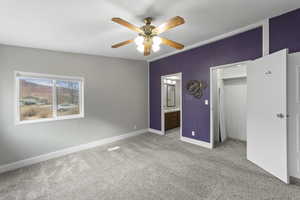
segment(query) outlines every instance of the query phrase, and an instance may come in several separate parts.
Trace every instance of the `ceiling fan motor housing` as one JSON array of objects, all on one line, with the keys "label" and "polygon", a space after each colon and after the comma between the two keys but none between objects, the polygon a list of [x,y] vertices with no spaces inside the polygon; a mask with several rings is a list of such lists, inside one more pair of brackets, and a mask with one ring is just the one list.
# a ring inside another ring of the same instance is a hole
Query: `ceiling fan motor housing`
[{"label": "ceiling fan motor housing", "polygon": [[150,25],[153,19],[152,17],[147,17],[144,19],[144,23],[147,25]]}]

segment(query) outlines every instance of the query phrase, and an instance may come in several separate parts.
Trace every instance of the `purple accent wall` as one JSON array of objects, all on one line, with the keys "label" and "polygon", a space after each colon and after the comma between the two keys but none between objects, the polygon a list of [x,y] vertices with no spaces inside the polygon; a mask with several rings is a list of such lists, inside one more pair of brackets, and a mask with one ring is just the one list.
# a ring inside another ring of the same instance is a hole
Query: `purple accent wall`
[{"label": "purple accent wall", "polygon": [[[254,59],[262,56],[262,28],[257,28],[213,43],[212,43],[174,55],[150,63],[150,128],[160,130],[161,128],[160,106],[161,102],[160,79],[161,76],[174,73],[182,72],[183,94],[183,136],[209,142],[210,140],[210,111],[209,106],[204,104],[204,100],[209,98],[209,87],[204,91],[204,95],[200,100],[188,95],[185,86],[189,80],[204,80],[209,84],[210,75],[209,68],[214,66]],[[196,131],[196,136],[191,135],[192,130]]]},{"label": "purple accent wall", "polygon": [[289,48],[289,52],[291,53],[300,51],[300,9],[298,9],[287,13],[273,18],[269,20],[270,28],[270,52],[272,53],[280,50],[285,48]]}]

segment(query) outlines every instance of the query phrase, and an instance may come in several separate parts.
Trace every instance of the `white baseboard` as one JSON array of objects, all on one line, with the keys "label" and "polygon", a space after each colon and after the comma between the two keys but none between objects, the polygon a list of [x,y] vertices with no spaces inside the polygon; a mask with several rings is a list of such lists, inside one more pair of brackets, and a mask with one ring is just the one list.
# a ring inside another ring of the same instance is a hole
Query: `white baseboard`
[{"label": "white baseboard", "polygon": [[181,141],[193,144],[207,148],[212,149],[212,144],[210,143],[198,140],[185,137],[182,136],[181,139]]},{"label": "white baseboard", "polygon": [[12,163],[3,165],[0,165],[0,173],[4,173],[5,172],[15,170],[24,167],[28,166],[48,160],[55,158],[78,152],[84,150],[90,149],[99,146],[107,144],[121,140],[131,137],[139,135],[147,132],[149,130],[147,129],[143,129],[139,130],[121,135],[103,139],[85,144],[80,145],[64,149],[49,153],[34,157],[26,159]]},{"label": "white baseboard", "polygon": [[154,129],[149,128],[148,131],[152,133],[154,133],[160,135],[164,135],[162,131]]}]

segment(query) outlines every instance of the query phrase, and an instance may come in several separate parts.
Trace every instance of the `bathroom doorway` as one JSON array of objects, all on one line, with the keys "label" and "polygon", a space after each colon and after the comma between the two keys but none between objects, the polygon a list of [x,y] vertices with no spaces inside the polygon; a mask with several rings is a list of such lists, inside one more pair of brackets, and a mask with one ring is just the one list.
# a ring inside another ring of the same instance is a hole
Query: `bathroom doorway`
[{"label": "bathroom doorway", "polygon": [[180,139],[182,135],[182,73],[177,73],[175,74],[171,74],[163,76],[161,76],[161,131],[163,135]]}]

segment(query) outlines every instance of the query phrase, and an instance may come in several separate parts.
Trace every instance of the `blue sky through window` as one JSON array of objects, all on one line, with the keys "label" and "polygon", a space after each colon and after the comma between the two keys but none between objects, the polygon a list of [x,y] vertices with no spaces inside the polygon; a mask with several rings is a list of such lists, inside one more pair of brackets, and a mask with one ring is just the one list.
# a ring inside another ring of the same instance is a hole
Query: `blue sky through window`
[{"label": "blue sky through window", "polygon": [[60,87],[72,89],[77,90],[79,90],[79,82],[69,81],[56,81],[56,87]]},{"label": "blue sky through window", "polygon": [[[30,78],[24,77],[20,77],[20,80],[23,80],[27,82],[32,83],[39,85],[51,87],[53,86],[53,81],[49,79]],[[63,81],[57,80],[56,83],[56,87],[60,87],[72,89],[77,90],[79,90],[80,84],[79,82],[73,81]]]},{"label": "blue sky through window", "polygon": [[21,77],[20,80],[23,80],[27,82],[36,84],[46,86],[52,87],[52,82],[53,84],[52,80],[46,79],[30,78],[25,77]]}]

